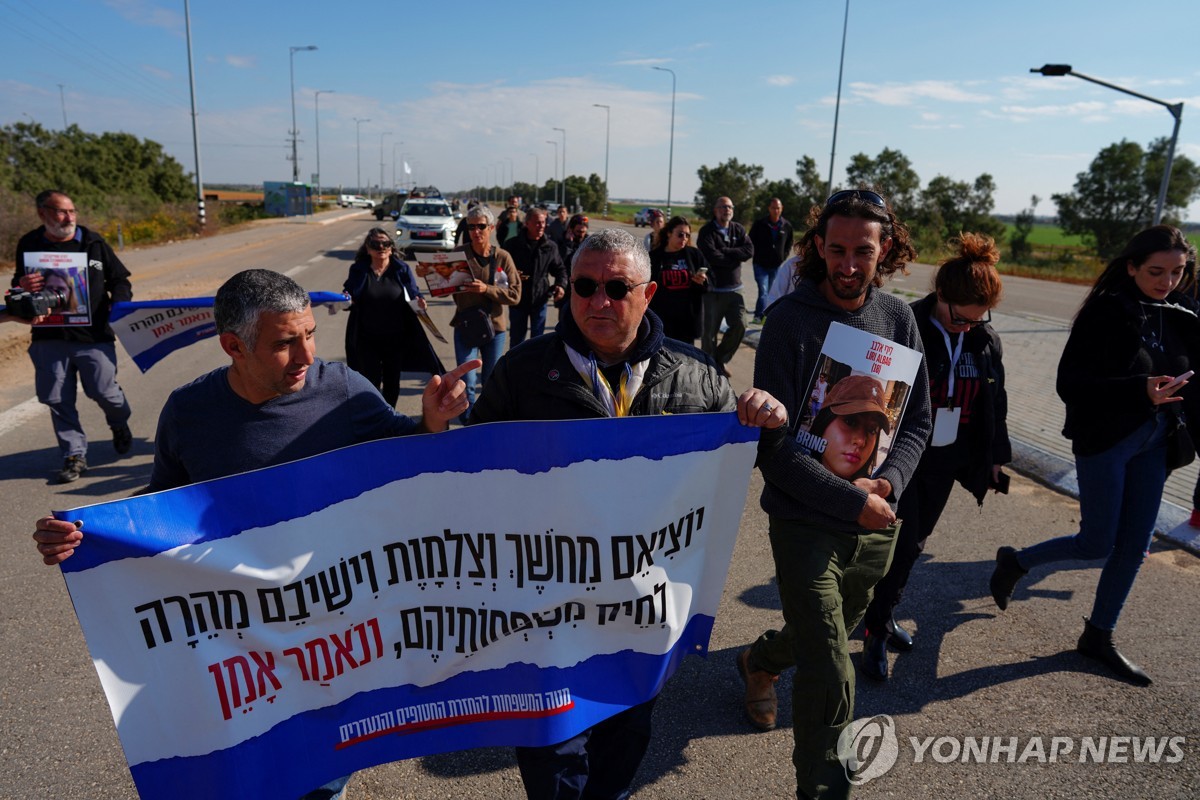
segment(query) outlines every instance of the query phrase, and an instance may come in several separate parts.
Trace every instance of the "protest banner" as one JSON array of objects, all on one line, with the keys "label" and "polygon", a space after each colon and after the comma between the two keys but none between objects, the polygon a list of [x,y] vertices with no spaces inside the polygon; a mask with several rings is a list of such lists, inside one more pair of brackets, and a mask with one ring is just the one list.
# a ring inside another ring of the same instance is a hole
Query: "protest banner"
[{"label": "protest banner", "polygon": [[482,746],[553,744],[656,695],[686,653],[704,654],[724,584],[759,437],[730,413],[550,422],[507,422],[367,443],[288,464],[163,492],[57,513],[56,517],[83,522],[84,542],[62,568],[139,793],[145,798],[235,796],[292,798],[354,770],[405,758]]},{"label": "protest banner", "polygon": [[[212,310],[214,302],[213,296],[145,301],[124,301],[115,303],[110,311],[109,323],[120,342],[143,373],[170,353],[204,339],[216,336],[216,328]],[[327,305],[332,313],[350,302],[342,294],[331,292],[309,292],[312,306]]]}]

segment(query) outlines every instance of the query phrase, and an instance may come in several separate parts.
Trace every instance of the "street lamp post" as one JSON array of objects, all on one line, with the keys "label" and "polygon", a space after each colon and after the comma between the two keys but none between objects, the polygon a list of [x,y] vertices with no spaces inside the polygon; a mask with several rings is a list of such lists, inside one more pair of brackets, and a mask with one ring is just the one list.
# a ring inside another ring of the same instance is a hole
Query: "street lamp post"
[{"label": "street lamp post", "polygon": [[184,0],[184,4],[189,78],[194,156],[196,169],[195,175],[198,209],[198,222],[201,229],[206,223],[206,216],[198,138],[197,112],[192,47],[190,28],[190,9],[188,0]]},{"label": "street lamp post", "polygon": [[393,135],[394,132],[390,131],[381,132],[380,141],[380,180],[379,184],[381,195],[383,195],[384,175],[385,166],[383,140],[387,135]]},{"label": "street lamp post", "polygon": [[539,166],[539,160],[537,154],[533,153],[528,154],[535,159],[535,182],[534,180],[535,193],[534,202],[536,206],[540,199]]},{"label": "street lamp post", "polygon": [[606,144],[605,167],[604,181],[605,185],[605,200],[603,216],[607,218],[609,201],[608,175],[609,165],[610,125],[611,110],[609,105],[601,104],[592,104],[596,107],[605,109],[606,113]]},{"label": "street lamp post", "polygon": [[355,193],[361,193],[361,124],[372,121],[368,119],[353,118],[356,124],[356,184]]},{"label": "street lamp post", "polygon": [[[546,140],[546,143],[552,144],[555,149],[555,155],[553,175],[552,180],[558,180],[558,142],[554,140]],[[562,185],[560,180],[559,193],[561,193]]]},{"label": "street lamp post", "polygon": [[391,188],[394,190],[398,188],[396,181],[396,166],[397,162],[396,153],[397,148],[404,145],[404,141],[396,141],[393,145],[392,174],[393,179]]},{"label": "street lamp post", "polygon": [[314,44],[306,46],[295,46],[289,47],[289,61],[291,94],[292,128],[291,132],[292,142],[293,183],[299,183],[297,143],[298,132],[297,128],[294,89],[294,53],[301,51],[314,51],[318,49]]},{"label": "street lamp post", "polygon": [[675,115],[676,91],[676,73],[671,69],[659,66],[652,66],[652,69],[668,72],[672,75],[672,102],[669,151],[668,183],[667,204],[666,217],[670,218],[672,209],[671,200],[673,165],[673,135]]},{"label": "street lamp post", "polygon": [[831,148],[831,158],[829,180],[826,195],[832,197],[833,189],[833,181],[837,131],[840,111],[840,99],[844,62],[845,47],[848,25],[848,17],[850,0],[846,0],[841,51],[837,92],[835,104],[835,115]]},{"label": "street lamp post", "polygon": [[1184,104],[1181,102],[1174,104],[1112,84],[1102,80],[1074,71],[1069,64],[1047,64],[1040,68],[1031,68],[1030,72],[1039,73],[1045,76],[1058,76],[1069,75],[1166,107],[1174,120],[1173,133],[1169,144],[1167,157],[1156,206],[1154,224],[1161,224],[1179,131]]},{"label": "street lamp post", "polygon": [[566,170],[565,156],[566,144],[566,131],[564,128],[554,127],[553,129],[562,133],[562,180],[560,181],[560,185],[562,193],[562,203],[566,204],[565,186]]},{"label": "street lamp post", "polygon": [[512,157],[504,157],[508,161],[509,171],[509,181],[508,185],[509,189],[509,194],[511,195],[515,193],[514,165]]},{"label": "street lamp post", "polygon": [[319,95],[322,93],[334,93],[336,90],[317,90],[314,94],[315,124],[316,151],[317,196],[319,201],[321,194],[321,178],[320,157],[319,134]]}]

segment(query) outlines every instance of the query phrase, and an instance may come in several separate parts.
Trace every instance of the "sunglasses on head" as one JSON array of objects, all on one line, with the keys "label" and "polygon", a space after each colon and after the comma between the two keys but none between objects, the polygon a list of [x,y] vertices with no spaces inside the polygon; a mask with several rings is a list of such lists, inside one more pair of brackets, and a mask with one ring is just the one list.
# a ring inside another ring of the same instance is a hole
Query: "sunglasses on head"
[{"label": "sunglasses on head", "polygon": [[489,225],[485,223],[481,224],[477,223],[475,224],[468,224],[465,226],[467,231],[483,231],[488,229]]},{"label": "sunglasses on head", "polygon": [[601,283],[589,278],[579,278],[572,281],[572,287],[576,294],[585,299],[592,297],[600,287],[603,287],[605,295],[610,299],[616,301],[623,300],[633,288],[649,283],[649,281],[631,285],[619,280],[614,279]]},{"label": "sunglasses on head", "polygon": [[380,250],[391,249],[393,246],[392,242],[387,240],[371,239],[367,239],[367,248],[374,250]]},{"label": "sunglasses on head", "polygon": [[861,189],[839,191],[830,196],[826,202],[826,206],[845,200],[857,199],[863,202],[883,208],[886,208],[886,202],[881,195],[873,191]]}]

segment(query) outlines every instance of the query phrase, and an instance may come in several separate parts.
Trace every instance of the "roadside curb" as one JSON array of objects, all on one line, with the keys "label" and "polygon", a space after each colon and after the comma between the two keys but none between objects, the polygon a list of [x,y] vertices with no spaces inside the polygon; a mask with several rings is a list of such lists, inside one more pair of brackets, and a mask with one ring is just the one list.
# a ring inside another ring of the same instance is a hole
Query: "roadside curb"
[{"label": "roadside curb", "polygon": [[[1034,445],[1016,438],[1012,438],[1013,452],[1012,468],[1021,474],[1053,490],[1077,500],[1079,496],[1078,483],[1073,462],[1045,451]],[[1155,527],[1155,536],[1200,557],[1200,530],[1187,524],[1191,511],[1164,499],[1161,503]],[[742,342],[756,350],[761,331],[761,327],[749,328]]]}]

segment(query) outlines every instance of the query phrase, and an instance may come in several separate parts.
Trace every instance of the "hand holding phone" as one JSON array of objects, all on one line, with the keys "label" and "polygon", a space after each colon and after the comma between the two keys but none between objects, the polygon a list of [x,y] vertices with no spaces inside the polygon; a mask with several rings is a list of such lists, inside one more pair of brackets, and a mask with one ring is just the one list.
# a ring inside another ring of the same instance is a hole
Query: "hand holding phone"
[{"label": "hand holding phone", "polygon": [[1172,379],[1162,387],[1165,390],[1172,391],[1172,392],[1184,385],[1194,374],[1194,370],[1190,370]]}]

